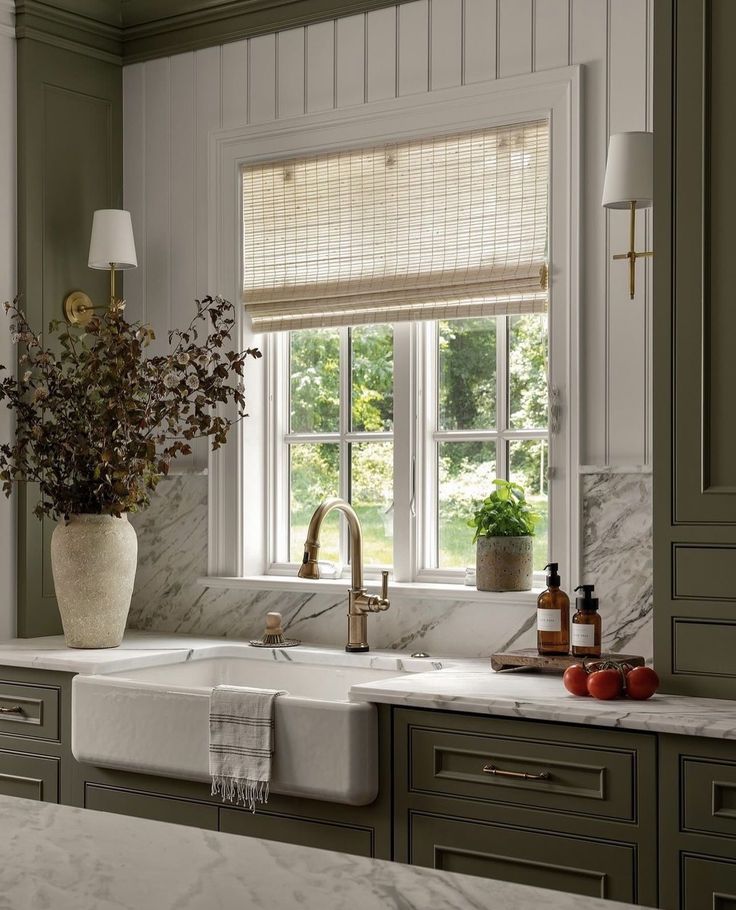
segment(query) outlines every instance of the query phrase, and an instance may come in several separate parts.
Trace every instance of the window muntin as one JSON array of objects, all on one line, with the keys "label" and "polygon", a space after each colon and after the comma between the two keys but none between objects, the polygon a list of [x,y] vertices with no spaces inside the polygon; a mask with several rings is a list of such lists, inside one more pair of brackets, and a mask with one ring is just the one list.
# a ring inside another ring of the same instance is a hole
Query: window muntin
[{"label": "window muntin", "polygon": [[[288,429],[277,443],[280,458],[288,459],[288,513],[277,526],[286,527],[288,562],[297,563],[301,558],[308,520],[323,497],[336,494],[353,502],[364,529],[364,557],[367,567],[390,567],[394,561],[394,547],[403,544],[393,539],[394,474],[396,461],[419,463],[412,497],[418,500],[416,533],[421,542],[414,574],[430,569],[455,578],[475,562],[471,528],[466,527],[474,503],[488,494],[494,477],[507,477],[521,483],[540,515],[534,547],[536,572],[548,562],[548,455],[547,403],[548,343],[546,314],[438,321],[410,327],[423,356],[418,358],[414,402],[425,401],[415,414],[418,432],[407,425],[393,426],[394,396],[412,392],[394,386],[394,328],[388,325],[298,331],[274,335],[273,344],[287,348],[284,400],[274,404],[288,415]],[[349,560],[347,536],[343,525],[335,514],[325,522],[320,557],[342,570]],[[423,447],[414,446],[414,439],[428,440]]]}]

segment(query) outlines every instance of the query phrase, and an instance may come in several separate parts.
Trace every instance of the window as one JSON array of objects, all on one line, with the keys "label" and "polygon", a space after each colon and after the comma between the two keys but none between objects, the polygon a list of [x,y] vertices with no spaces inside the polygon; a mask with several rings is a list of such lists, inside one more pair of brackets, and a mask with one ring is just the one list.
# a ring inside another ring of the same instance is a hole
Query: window
[{"label": "window", "polygon": [[[506,83],[442,90],[425,99],[405,98],[355,111],[306,116],[297,124],[251,126],[213,138],[210,275],[223,294],[243,292],[242,340],[265,350],[264,367],[247,378],[251,417],[235,430],[233,443],[210,458],[208,584],[276,588],[293,585],[274,576],[293,575],[301,531],[312,506],[308,460],[318,454],[330,468],[332,489],[351,497],[360,511],[372,506],[370,559],[384,561],[391,552],[395,582],[419,582],[416,594],[448,596],[425,583],[462,580],[467,559],[456,503],[469,492],[473,462],[521,477],[543,507],[548,499],[548,550],[573,575],[579,570],[579,504],[577,426],[577,322],[579,73],[571,67],[555,75],[535,74]],[[358,391],[362,379],[351,370],[357,343],[378,331],[393,344],[393,390],[380,422],[357,423],[353,413],[365,408]],[[309,373],[307,333],[330,335],[338,396],[328,423],[309,423],[304,408],[292,410],[292,389],[306,391],[323,359]],[[495,364],[495,374],[485,373],[471,390],[481,404],[472,414],[451,399],[452,359],[463,343]],[[394,468],[383,499],[370,486],[391,461]],[[329,555],[345,569],[346,545],[336,530]],[[530,375],[519,367],[530,358],[529,345],[548,368]],[[549,291],[539,278],[550,261]],[[243,193],[231,192],[236,178]]]},{"label": "window", "polygon": [[[422,514],[418,571],[455,581],[474,560],[471,531],[466,525],[475,501],[486,496],[495,477],[510,478],[523,484],[541,517],[535,544],[535,570],[540,571],[548,560],[547,318],[542,314],[433,321],[411,326],[381,324],[348,328],[295,330],[273,336],[271,350],[282,374],[274,404],[280,486],[289,491],[274,524],[278,530],[274,562],[278,565],[299,563],[311,513],[325,495],[338,495],[353,502],[364,530],[364,559],[368,570],[393,567],[395,548],[403,545],[394,538],[394,472],[397,461],[410,465],[412,517]],[[410,334],[421,373],[410,386],[420,394],[405,405],[414,412],[414,425],[394,426],[394,398],[407,394],[408,388],[394,388],[394,333]],[[350,560],[344,522],[335,513],[324,522],[320,557],[339,574]],[[411,441],[425,438],[422,456]]]},{"label": "window", "polygon": [[[244,170],[244,296],[253,319],[272,331],[271,351],[278,372],[272,396],[275,468],[273,564],[282,567],[300,562],[309,519],[321,499],[331,495],[350,500],[362,521],[367,569],[411,565],[410,575],[456,579],[474,562],[472,533],[467,524],[475,503],[489,493],[496,476],[522,482],[541,516],[534,565],[540,571],[548,560],[548,488],[546,256],[548,211],[548,123],[538,121],[466,134],[373,147],[251,167]],[[320,555],[327,571],[340,575],[350,559],[345,525],[335,513],[323,526]],[[394,492],[398,476],[408,478],[414,552],[409,554],[394,526],[398,500]],[[409,374],[395,375],[394,338],[401,338],[414,354]],[[394,402],[409,419],[394,425]]]}]

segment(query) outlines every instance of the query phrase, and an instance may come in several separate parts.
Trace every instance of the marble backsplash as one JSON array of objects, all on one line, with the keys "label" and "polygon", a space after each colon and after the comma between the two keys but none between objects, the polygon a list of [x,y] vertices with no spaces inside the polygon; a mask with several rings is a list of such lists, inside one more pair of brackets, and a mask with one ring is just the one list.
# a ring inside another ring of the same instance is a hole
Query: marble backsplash
[{"label": "marble backsplash", "polygon": [[[134,520],[139,536],[139,566],[129,626],[141,630],[252,638],[262,634],[264,613],[274,609],[282,613],[289,636],[308,641],[339,645],[345,642],[345,595],[204,588],[195,581],[207,573],[207,478],[199,475],[182,475],[163,481],[151,507]],[[651,474],[601,472],[582,475],[583,513],[583,581],[594,582],[601,601],[605,648],[643,654],[652,659],[652,563]],[[451,656],[483,656],[506,647],[528,647],[534,645],[535,609],[518,606],[494,606],[465,600],[411,599],[393,593],[391,610],[370,618],[370,641],[374,648],[410,649]]]}]

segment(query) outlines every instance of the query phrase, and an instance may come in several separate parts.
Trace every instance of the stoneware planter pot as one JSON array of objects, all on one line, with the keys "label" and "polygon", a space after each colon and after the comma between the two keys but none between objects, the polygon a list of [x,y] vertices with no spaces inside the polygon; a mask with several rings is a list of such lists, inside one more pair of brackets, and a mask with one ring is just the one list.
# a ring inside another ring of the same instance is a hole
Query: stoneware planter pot
[{"label": "stoneware planter pot", "polygon": [[500,592],[527,591],[532,588],[533,570],[533,540],[529,535],[518,537],[480,537],[477,542],[476,559],[476,586],[478,590]]},{"label": "stoneware planter pot", "polygon": [[107,515],[74,515],[65,523],[59,524],[53,532],[51,544],[51,560],[56,594],[67,646],[74,648],[110,648],[119,646],[122,640],[130,607],[136,571],[138,546],[136,532],[125,514],[120,518]]}]

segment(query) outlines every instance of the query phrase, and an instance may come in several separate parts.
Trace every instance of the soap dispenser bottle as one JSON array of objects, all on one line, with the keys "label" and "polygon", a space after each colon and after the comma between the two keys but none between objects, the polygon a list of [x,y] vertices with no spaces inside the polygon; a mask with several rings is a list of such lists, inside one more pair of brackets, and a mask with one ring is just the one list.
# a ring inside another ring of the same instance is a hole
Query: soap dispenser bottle
[{"label": "soap dispenser bottle", "polygon": [[572,645],[571,652],[574,656],[587,657],[601,657],[601,618],[598,612],[599,602],[598,598],[593,597],[594,584],[578,586],[574,591],[582,591],[584,596],[576,598],[576,611],[572,619]]},{"label": "soap dispenser bottle", "polygon": [[539,655],[567,655],[569,651],[569,615],[570,603],[568,595],[560,589],[560,580],[557,563],[551,563],[544,567],[550,571],[546,578],[547,588],[539,595],[537,603],[537,646]]}]

